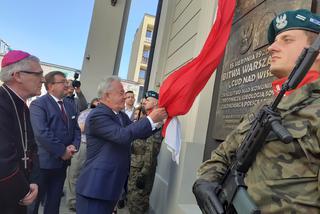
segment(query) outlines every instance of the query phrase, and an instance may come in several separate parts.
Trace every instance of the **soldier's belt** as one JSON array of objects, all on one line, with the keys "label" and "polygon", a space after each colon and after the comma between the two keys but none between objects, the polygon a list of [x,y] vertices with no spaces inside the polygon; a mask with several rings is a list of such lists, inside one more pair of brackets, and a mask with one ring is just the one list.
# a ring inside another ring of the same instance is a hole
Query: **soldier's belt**
[{"label": "soldier's belt", "polygon": [[144,155],[145,153],[145,148],[133,145],[131,148],[131,154],[136,155]]}]

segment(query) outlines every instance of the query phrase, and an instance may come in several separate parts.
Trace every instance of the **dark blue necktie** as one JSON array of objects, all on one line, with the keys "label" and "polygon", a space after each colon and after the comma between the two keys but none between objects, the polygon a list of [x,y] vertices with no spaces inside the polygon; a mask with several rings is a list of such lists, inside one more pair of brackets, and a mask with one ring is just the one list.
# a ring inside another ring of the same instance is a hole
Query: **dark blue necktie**
[{"label": "dark blue necktie", "polygon": [[117,114],[116,115],[119,120],[122,127],[124,127],[124,125],[121,115],[119,113]]}]

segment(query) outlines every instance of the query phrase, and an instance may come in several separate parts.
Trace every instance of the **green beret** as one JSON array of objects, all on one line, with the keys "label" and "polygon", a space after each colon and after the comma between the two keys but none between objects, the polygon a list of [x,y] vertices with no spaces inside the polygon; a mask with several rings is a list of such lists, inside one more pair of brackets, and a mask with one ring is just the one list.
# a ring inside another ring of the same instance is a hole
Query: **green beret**
[{"label": "green beret", "polygon": [[157,92],[150,90],[146,92],[145,97],[145,98],[152,97],[156,99],[158,99],[159,96]]},{"label": "green beret", "polygon": [[268,41],[271,45],[274,41],[276,36],[281,33],[285,31],[298,29],[303,30],[319,33],[320,31],[320,17],[317,15],[305,9],[298,9],[300,10],[288,11],[284,12],[274,18],[271,23],[268,30]]}]

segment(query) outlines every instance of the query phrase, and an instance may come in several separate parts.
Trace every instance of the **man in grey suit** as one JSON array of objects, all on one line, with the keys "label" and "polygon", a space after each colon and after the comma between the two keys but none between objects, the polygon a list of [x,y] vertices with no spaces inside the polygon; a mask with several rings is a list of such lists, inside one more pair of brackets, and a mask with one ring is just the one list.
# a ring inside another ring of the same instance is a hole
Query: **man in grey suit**
[{"label": "man in grey suit", "polygon": [[76,206],[78,214],[101,213],[111,214],[120,196],[121,192],[128,177],[130,164],[131,146],[131,142],[138,138],[145,138],[151,135],[156,127],[156,124],[166,118],[167,114],[164,108],[159,108],[155,110],[148,116],[134,123],[129,118],[122,110],[125,104],[125,93],[122,85],[118,77],[113,76],[104,80],[99,86],[98,91],[100,99],[100,104],[90,112],[86,120],[85,131],[87,138],[87,158],[79,176],[76,189],[77,195],[77,202]]}]

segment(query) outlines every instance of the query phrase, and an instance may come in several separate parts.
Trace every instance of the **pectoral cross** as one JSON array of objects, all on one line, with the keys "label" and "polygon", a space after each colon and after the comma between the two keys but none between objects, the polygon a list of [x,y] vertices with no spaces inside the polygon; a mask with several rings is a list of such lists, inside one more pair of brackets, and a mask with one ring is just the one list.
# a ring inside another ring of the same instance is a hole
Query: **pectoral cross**
[{"label": "pectoral cross", "polygon": [[24,157],[22,159],[24,162],[24,168],[27,169],[27,161],[29,160],[29,156],[28,158],[26,152],[24,152]]}]

